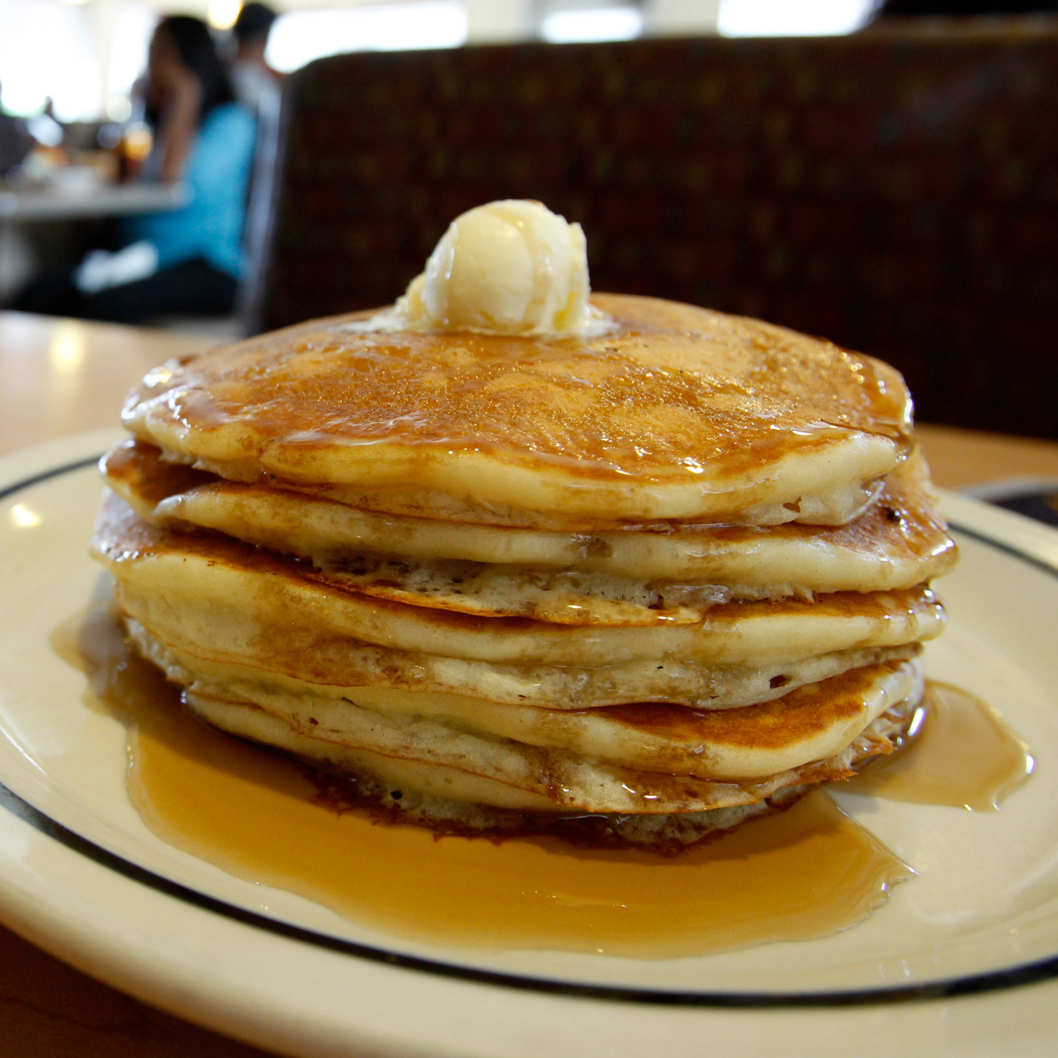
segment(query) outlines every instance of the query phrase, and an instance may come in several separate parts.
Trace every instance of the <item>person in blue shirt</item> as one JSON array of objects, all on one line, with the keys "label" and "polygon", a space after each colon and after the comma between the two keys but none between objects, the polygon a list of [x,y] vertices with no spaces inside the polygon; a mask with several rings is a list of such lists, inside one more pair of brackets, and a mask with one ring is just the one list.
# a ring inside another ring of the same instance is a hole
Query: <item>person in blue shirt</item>
[{"label": "person in blue shirt", "polygon": [[118,226],[118,253],[95,252],[71,272],[42,278],[24,291],[11,306],[24,311],[139,324],[170,315],[224,315],[233,311],[243,268],[243,230],[255,140],[255,119],[250,109],[236,100],[229,73],[203,20],[181,15],[161,19],[151,40],[145,86],[146,117],[153,134],[153,148],[144,165],[143,178],[182,185],[187,199],[178,209],[125,217]]}]

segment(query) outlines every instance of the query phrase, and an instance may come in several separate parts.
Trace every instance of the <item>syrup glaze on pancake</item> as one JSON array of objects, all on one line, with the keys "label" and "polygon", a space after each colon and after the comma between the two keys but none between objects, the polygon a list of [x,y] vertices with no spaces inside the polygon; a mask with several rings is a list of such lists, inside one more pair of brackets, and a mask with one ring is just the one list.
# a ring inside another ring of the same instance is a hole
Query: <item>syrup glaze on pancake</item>
[{"label": "syrup glaze on pancake", "polygon": [[593,301],[611,325],[581,335],[468,333],[446,325],[385,327],[359,313],[316,321],[159,367],[128,397],[122,417],[133,438],[102,461],[109,486],[92,549],[116,581],[115,599],[132,644],[182,688],[185,704],[212,724],[347,773],[374,799],[433,825],[532,830],[534,817],[589,814],[630,842],[688,843],[783,804],[816,783],[849,776],[870,756],[891,752],[921,694],[920,644],[940,632],[946,617],[928,582],[950,567],[956,555],[911,436],[911,403],[899,373],[881,362],[766,323],[653,299],[600,294]]},{"label": "syrup glaze on pancake", "polygon": [[[614,332],[597,338],[530,339],[506,336],[351,332],[346,326],[355,316],[319,321],[245,342],[151,372],[126,404],[123,420],[136,437],[156,444],[173,458],[218,470],[227,478],[386,490],[441,491],[459,502],[523,512],[529,524],[549,511],[590,519],[725,519],[762,505],[771,513],[789,503],[788,520],[814,511],[810,494],[865,486],[895,467],[909,449],[911,405],[899,374],[882,363],[768,324],[652,299],[599,296],[596,303],[617,321]],[[375,509],[387,510],[387,492],[375,494]]]}]

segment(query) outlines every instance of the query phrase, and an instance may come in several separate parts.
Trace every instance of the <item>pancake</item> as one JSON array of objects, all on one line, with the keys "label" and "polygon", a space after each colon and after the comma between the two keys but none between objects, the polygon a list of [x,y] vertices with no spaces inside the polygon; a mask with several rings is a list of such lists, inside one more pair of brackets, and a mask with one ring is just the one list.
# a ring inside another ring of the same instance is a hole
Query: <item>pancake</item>
[{"label": "pancake", "polygon": [[189,668],[210,673],[211,680],[255,680],[285,687],[288,693],[303,694],[306,688],[338,697],[348,696],[352,688],[390,697],[416,691],[419,704],[436,700],[487,703],[491,709],[506,705],[577,711],[629,702],[659,702],[711,709],[736,708],[774,699],[791,690],[862,666],[915,655],[919,645],[854,649],[783,663],[712,665],[671,658],[642,660],[592,667],[499,664],[368,645],[344,637],[305,633],[282,635],[283,628],[262,628],[255,638],[214,636],[206,644],[180,637],[179,628],[163,619],[150,624],[132,614],[134,607],[126,602],[126,625],[145,632],[132,634],[135,642],[156,642]]},{"label": "pancake", "polygon": [[443,521],[378,515],[273,488],[233,483],[162,461],[158,448],[131,441],[107,455],[102,468],[109,484],[146,520],[159,527],[206,528],[283,553],[295,555],[364,593],[421,606],[498,616],[526,616],[549,621],[642,624],[677,621],[692,624],[708,606],[737,599],[762,599],[847,590],[870,591],[912,587],[946,571],[954,561],[954,545],[934,509],[924,462],[916,452],[889,477],[877,502],[847,526],[823,528],[788,525],[766,533],[750,527],[578,535],[482,526],[458,526]]},{"label": "pancake", "polygon": [[398,649],[485,662],[591,667],[622,661],[675,657],[717,664],[754,664],[765,660],[790,661],[856,647],[902,645],[938,635],[944,624],[943,608],[930,588],[922,586],[897,592],[833,593],[810,601],[798,599],[724,604],[710,608],[696,624],[624,625],[556,625],[519,618],[486,618],[407,605],[360,594],[303,565],[223,537],[176,533],[151,527],[114,496],[105,502],[94,547],[120,583],[119,598],[127,612],[149,624],[163,623],[188,642],[252,642],[262,635],[297,637],[300,629]]},{"label": "pancake", "polygon": [[401,691],[376,685],[329,687],[294,679],[269,678],[252,666],[210,663],[184,651],[172,650],[136,620],[128,621],[129,635],[139,650],[193,697],[238,701],[282,718],[289,726],[309,736],[403,758],[408,755],[407,741],[414,740],[420,753],[443,762],[461,737],[504,741],[509,753],[527,752],[527,746],[558,750],[626,767],[726,781],[756,780],[838,753],[883,712],[920,694],[921,675],[905,651],[904,658],[860,666],[835,676],[795,688],[784,686],[766,701],[727,710],[688,709],[669,703],[632,703],[600,708],[562,711],[519,704],[496,708],[493,703],[458,695]]},{"label": "pancake", "polygon": [[650,298],[596,297],[593,304],[613,320],[612,330],[602,336],[549,338],[467,333],[366,332],[352,326],[362,315],[315,321],[152,370],[126,403],[122,418],[132,435],[161,449],[169,459],[216,472],[229,480],[316,487],[352,506],[380,512],[532,527],[588,528],[664,520],[768,524],[791,521],[843,524],[876,498],[876,482],[905,459],[910,447],[910,402],[899,374],[885,364],[769,324]]},{"label": "pancake", "polygon": [[[862,757],[859,753],[846,756],[850,741],[834,757],[809,762],[755,780],[741,779],[729,782],[632,769],[556,751],[531,751],[523,744],[485,739],[427,721],[404,724],[346,713],[344,731],[303,727],[296,720],[249,704],[190,690],[186,696],[189,707],[221,728],[301,754],[341,765],[348,753],[363,753],[388,760],[388,780],[401,782],[401,767],[442,768],[447,776],[443,788],[426,791],[453,801],[480,801],[473,784],[487,781],[507,790],[496,806],[551,813],[588,812],[655,815],[676,812],[701,812],[755,802],[789,786],[852,775],[851,764]],[[262,739],[252,731],[255,724],[274,733]],[[377,748],[364,747],[363,742],[374,743]],[[857,737],[868,730],[857,728]],[[877,739],[873,731],[866,738]]]},{"label": "pancake", "polygon": [[[506,704],[496,688],[516,672],[547,699],[540,666],[554,639],[575,630],[536,622],[459,617],[451,644],[493,643],[501,631],[518,637],[521,666],[501,666],[486,658],[438,654],[436,641],[408,644],[384,621],[364,624],[364,605],[378,617],[379,601],[330,585],[303,564],[215,534],[179,532],[149,525],[113,494],[106,501],[93,546],[117,579],[117,596],[133,644],[183,689],[187,706],[216,726],[336,768],[383,803],[410,796],[403,810],[443,826],[525,831],[580,812],[601,815],[609,838],[664,847],[700,839],[782,803],[813,784],[851,775],[858,760],[892,750],[892,739],[921,694],[921,675],[913,659],[925,630],[912,618],[898,647],[883,645],[913,610],[908,594],[880,593],[829,599],[830,618],[820,612],[823,602],[798,603],[809,612],[791,615],[788,602],[742,603],[712,608],[712,628],[700,634],[711,660],[695,663],[654,650],[621,665],[606,652],[581,649],[577,664],[550,667],[564,685],[612,691],[589,708],[572,696],[534,705],[517,693]],[[854,601],[862,621],[877,609],[876,644],[826,654],[805,637],[821,618],[863,639],[863,629],[848,609]],[[724,708],[690,709],[671,691],[683,683],[685,699],[704,684],[735,696]],[[346,685],[335,680],[334,655],[375,651],[377,666],[361,666]],[[714,657],[724,642],[757,641],[761,658],[717,664]],[[443,615],[400,606],[429,640]],[[657,702],[635,700],[636,674],[648,688],[668,668]],[[927,588],[916,590],[932,620],[938,631],[943,617]],[[789,652],[791,626],[807,653],[791,664],[777,665]],[[631,814],[647,817],[640,827],[617,821]],[[420,684],[411,690],[400,673],[416,673]],[[426,660],[434,667],[433,687],[423,675]],[[438,672],[453,686],[441,690]]]},{"label": "pancake", "polygon": [[131,644],[181,688],[184,704],[212,725],[310,761],[349,795],[439,829],[534,832],[585,820],[608,840],[668,849],[699,840],[786,805],[816,784],[849,778],[869,758],[894,751],[923,692],[921,646],[944,629],[945,613],[930,583],[954,563],[956,554],[913,437],[910,398],[898,373],[881,362],[770,324],[650,298],[598,294],[588,304],[583,234],[534,203],[505,203],[456,221],[403,298],[387,310],[322,319],[159,366],[128,397],[122,415],[130,436],[100,463],[107,489],[91,549],[113,578],[115,603]]}]

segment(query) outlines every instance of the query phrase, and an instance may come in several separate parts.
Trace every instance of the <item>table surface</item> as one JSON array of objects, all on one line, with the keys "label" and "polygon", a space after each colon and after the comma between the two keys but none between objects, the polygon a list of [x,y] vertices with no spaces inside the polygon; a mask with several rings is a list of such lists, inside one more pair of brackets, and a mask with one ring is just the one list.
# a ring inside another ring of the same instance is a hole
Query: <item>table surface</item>
[{"label": "table surface", "polygon": [[[123,394],[148,368],[169,357],[206,347],[207,341],[155,331],[0,313],[0,454],[49,439],[116,424]],[[175,1058],[193,1053],[205,1058],[251,1058],[265,1053],[159,1012],[82,974],[0,927],[0,1016],[4,1020],[3,1051],[6,1058],[40,1058],[62,1054],[66,1058]],[[938,485],[960,488],[1016,477],[1058,478],[1058,443],[922,425],[918,433]]]},{"label": "table surface", "polygon": [[112,184],[86,182],[83,186],[56,184],[50,186],[18,188],[0,186],[0,220],[15,221],[48,221],[99,217],[176,209],[187,201],[188,190],[183,185],[142,183]]}]

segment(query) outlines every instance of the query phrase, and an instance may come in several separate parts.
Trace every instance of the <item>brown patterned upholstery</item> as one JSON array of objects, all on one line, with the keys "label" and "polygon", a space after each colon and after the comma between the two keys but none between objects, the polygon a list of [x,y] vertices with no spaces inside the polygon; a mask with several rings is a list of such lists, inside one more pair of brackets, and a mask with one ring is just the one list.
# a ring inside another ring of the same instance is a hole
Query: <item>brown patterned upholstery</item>
[{"label": "brown patterned upholstery", "polygon": [[253,328],[266,329],[314,315],[391,302],[417,271],[448,221],[466,208],[497,197],[533,197],[585,225],[595,289],[653,293],[780,322],[889,359],[908,375],[922,419],[1058,437],[1055,335],[1058,329],[1058,27],[1045,23],[1025,32],[923,33],[908,29],[811,40],[653,39],[618,44],[488,46],[432,52],[347,55],[314,63],[291,78],[285,102],[284,135],[264,268],[253,291]]}]

